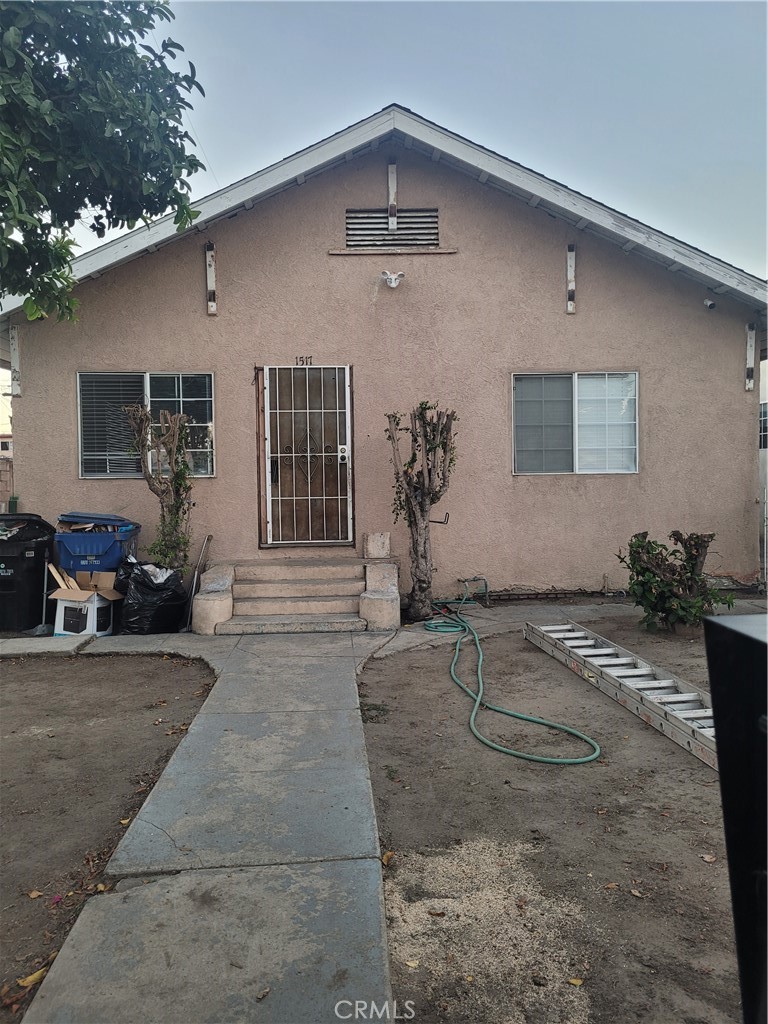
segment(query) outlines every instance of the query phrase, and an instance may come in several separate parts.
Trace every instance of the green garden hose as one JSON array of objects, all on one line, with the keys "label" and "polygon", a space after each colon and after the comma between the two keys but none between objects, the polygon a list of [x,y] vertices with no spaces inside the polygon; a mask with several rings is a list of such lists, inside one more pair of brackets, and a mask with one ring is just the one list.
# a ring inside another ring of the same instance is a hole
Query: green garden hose
[{"label": "green garden hose", "polygon": [[[601,753],[599,745],[589,737],[573,728],[488,703],[483,698],[484,690],[483,667],[484,655],[478,633],[467,619],[460,614],[466,603],[471,602],[468,587],[465,583],[465,595],[459,602],[449,601],[432,607],[443,616],[425,622],[425,631],[442,634],[457,634],[454,656],[450,668],[451,678],[466,694],[473,698],[474,704],[469,721],[470,730],[480,742],[501,753],[529,761],[563,766],[585,764],[598,758]],[[495,743],[480,732],[476,724],[476,716],[481,709],[487,710],[526,722],[554,729],[580,739],[591,747],[594,752],[579,758],[558,758],[526,753]],[[470,634],[473,638],[478,655],[477,676],[477,690],[473,691],[461,681],[456,672],[456,667],[460,656],[462,643]],[[458,603],[458,607],[454,612],[448,607]]]}]

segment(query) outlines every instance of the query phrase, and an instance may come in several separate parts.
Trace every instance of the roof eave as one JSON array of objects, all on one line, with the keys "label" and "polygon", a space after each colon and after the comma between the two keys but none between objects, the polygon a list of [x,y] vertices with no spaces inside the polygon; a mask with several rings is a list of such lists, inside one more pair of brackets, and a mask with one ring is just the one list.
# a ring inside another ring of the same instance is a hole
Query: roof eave
[{"label": "roof eave", "polygon": [[[441,157],[445,156],[479,180],[534,200],[580,228],[613,240],[627,251],[635,251],[714,290],[751,306],[756,312],[766,308],[766,282],[680,241],[447,130],[398,105],[393,105],[194,204],[200,213],[193,227],[177,233],[172,214],[120,237],[74,260],[72,270],[78,281],[101,276],[104,272],[187,235],[202,232],[213,222],[246,208],[289,186],[302,183],[307,176],[374,144],[395,131]],[[13,296],[0,304],[0,321],[20,308],[22,299]]]}]

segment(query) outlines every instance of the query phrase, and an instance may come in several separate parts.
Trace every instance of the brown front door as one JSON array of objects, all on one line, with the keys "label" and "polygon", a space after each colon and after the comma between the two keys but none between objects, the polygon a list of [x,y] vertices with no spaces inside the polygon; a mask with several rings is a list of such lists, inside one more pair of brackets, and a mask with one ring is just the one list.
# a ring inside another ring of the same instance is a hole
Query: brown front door
[{"label": "brown front door", "polygon": [[352,516],[350,375],[348,366],[296,367],[266,367],[264,373],[266,514],[267,512],[267,544],[314,544],[347,543],[352,540]]}]

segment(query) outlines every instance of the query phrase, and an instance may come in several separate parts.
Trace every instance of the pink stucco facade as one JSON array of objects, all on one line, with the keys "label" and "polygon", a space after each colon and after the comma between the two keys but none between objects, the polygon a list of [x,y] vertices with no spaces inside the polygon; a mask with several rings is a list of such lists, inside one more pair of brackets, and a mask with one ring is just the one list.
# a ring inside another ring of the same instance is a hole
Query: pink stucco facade
[{"label": "pink stucco facade", "polygon": [[[195,481],[194,538],[213,533],[212,558],[307,557],[307,548],[260,548],[258,461],[264,459],[253,368],[294,364],[297,355],[312,355],[314,364],[353,366],[353,464],[356,550],[365,533],[392,530],[394,551],[407,566],[407,534],[391,522],[392,491],[385,414],[429,399],[454,408],[459,416],[457,468],[436,516],[450,511],[450,523],[432,530],[438,594],[454,594],[458,577],[485,574],[493,587],[596,588],[621,586],[626,577],[614,554],[640,529],[662,540],[674,529],[717,533],[709,571],[754,580],[758,565],[757,391],[744,391],[746,306],[720,295],[714,312],[704,308],[705,288],[443,166],[393,144],[318,175],[240,213],[78,286],[79,322],[20,324],[22,396],[14,400],[15,473],[22,508],[51,518],[73,509],[118,513],[143,522],[145,542],[151,539],[157,504],[142,479],[79,479],[77,371],[214,372],[216,478]],[[636,371],[639,376],[639,470],[629,475],[517,475],[513,474],[512,373],[523,372]],[[345,246],[345,209],[385,207],[388,157],[397,156],[399,204],[403,208],[438,207],[442,253],[333,255]],[[208,239],[216,244],[218,316],[207,316],[203,246]],[[577,245],[577,313],[565,313],[566,246]],[[398,289],[389,289],[379,275],[384,268],[407,275]],[[339,548],[318,548],[317,556],[339,554]]]}]

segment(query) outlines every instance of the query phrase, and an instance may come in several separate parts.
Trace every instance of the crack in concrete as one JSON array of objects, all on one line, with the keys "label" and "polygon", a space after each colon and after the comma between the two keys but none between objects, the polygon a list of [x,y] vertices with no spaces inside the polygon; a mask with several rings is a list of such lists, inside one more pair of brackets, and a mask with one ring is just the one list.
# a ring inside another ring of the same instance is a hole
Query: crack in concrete
[{"label": "crack in concrete", "polygon": [[188,852],[195,856],[199,862],[201,868],[205,868],[202,859],[197,852],[189,848],[180,847],[176,842],[172,835],[160,826],[146,818],[139,815],[135,820],[148,824],[164,834],[170,840],[174,847],[178,852],[183,854]]}]

